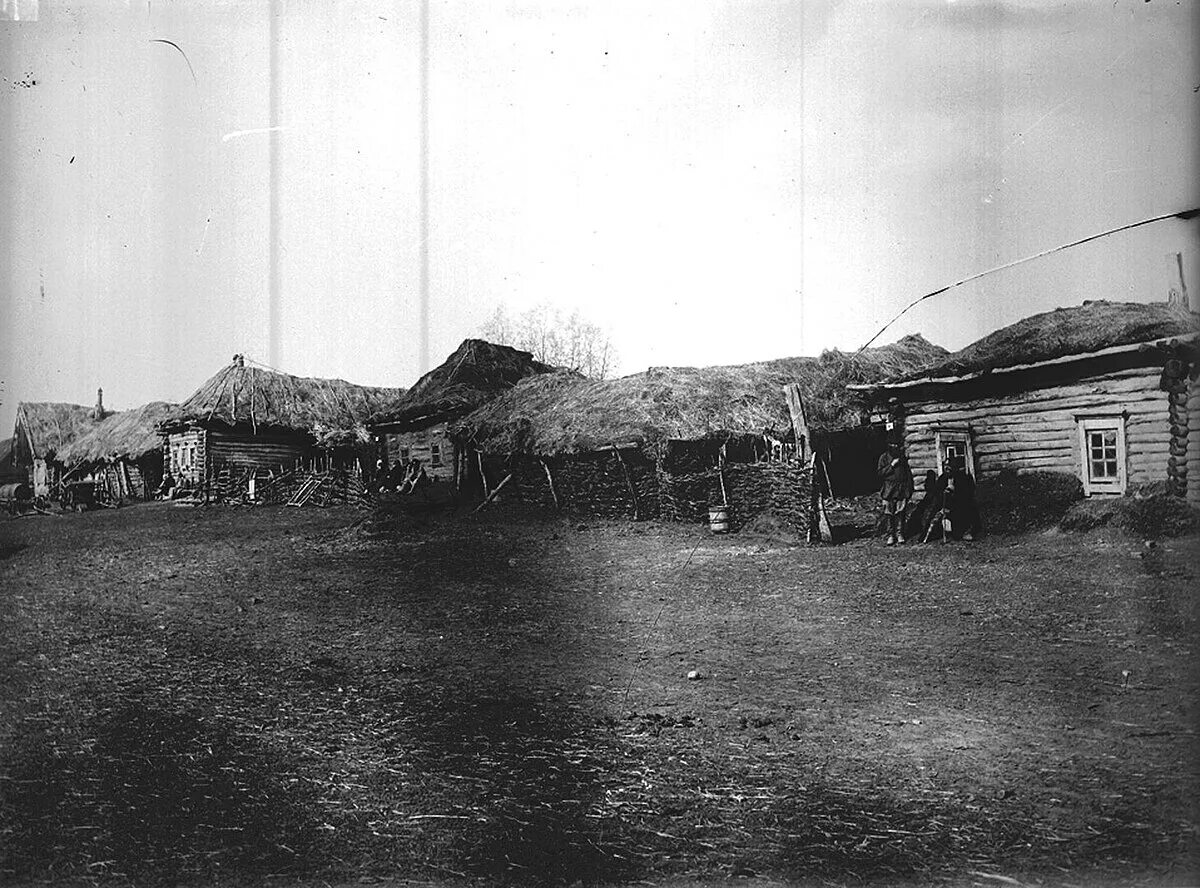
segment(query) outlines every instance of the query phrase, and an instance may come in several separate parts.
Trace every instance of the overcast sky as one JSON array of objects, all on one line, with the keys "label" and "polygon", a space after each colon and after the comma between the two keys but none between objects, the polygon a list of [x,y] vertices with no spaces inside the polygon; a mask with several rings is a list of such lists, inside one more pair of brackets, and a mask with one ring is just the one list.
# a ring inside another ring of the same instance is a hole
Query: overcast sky
[{"label": "overcast sky", "polygon": [[[895,0],[891,2],[429,2],[429,126],[431,353],[436,364],[501,301],[515,311],[544,301],[581,312],[610,331],[626,373],[651,365],[730,363],[858,346],[912,298],[968,274],[1110,227],[1198,205],[1199,5],[1146,0]],[[416,0],[348,4],[277,2],[278,112],[269,103],[271,7],[267,2],[40,2],[37,22],[0,22],[0,428],[10,428],[17,400],[91,401],[99,384],[113,407],[184,398],[237,352],[268,361],[269,141],[278,126],[280,369],[374,384],[410,385],[419,374],[419,9]],[[1092,243],[934,298],[904,318],[881,341],[916,331],[952,349],[1030,313],[1097,298],[1161,301],[1167,292],[1167,254],[1183,251],[1193,302],[1200,300],[1200,242],[1196,223],[1169,222]]]}]

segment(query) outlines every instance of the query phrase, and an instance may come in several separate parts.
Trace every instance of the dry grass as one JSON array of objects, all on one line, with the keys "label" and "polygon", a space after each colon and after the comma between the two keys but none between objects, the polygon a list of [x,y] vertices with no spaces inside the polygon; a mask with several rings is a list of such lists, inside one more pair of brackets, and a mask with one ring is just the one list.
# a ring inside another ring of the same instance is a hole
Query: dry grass
[{"label": "dry grass", "polygon": [[232,363],[212,377],[165,419],[162,428],[169,429],[191,422],[218,423],[231,427],[249,428],[254,434],[261,430],[299,431],[312,434],[321,445],[332,445],[370,440],[364,422],[380,406],[401,393],[401,389],[357,385],[340,379],[306,378]]},{"label": "dry grass", "polygon": [[[59,451],[92,428],[97,420],[93,419],[92,408],[74,404],[54,402],[21,402],[17,408],[15,440],[15,452],[25,458],[54,459]],[[33,452],[24,453],[27,449]]]},{"label": "dry grass", "polygon": [[440,421],[458,419],[526,378],[548,372],[554,368],[533,359],[531,353],[477,339],[466,339],[445,362],[424,375],[412,388],[377,411],[372,421],[421,427]]},{"label": "dry grass", "polygon": [[134,409],[112,414],[93,426],[87,433],[80,436],[59,451],[58,458],[64,465],[70,466],[82,463],[91,463],[109,459],[135,459],[162,447],[162,438],[157,426],[169,416],[176,406],[159,400]]},{"label": "dry grass", "polygon": [[1197,316],[1187,310],[1163,303],[1132,303],[1101,301],[1088,301],[1079,306],[1060,308],[1026,318],[980,339],[935,366],[888,379],[898,381],[929,377],[949,377],[1098,351],[1107,348],[1196,333],[1198,328]]},{"label": "dry grass", "polygon": [[855,354],[827,351],[819,357],[794,357],[734,366],[695,368],[651,368],[644,372],[612,380],[592,380],[564,371],[528,379],[462,421],[455,431],[489,452],[549,455],[590,451],[605,445],[633,442],[653,448],[669,440],[773,432],[778,434],[790,429],[790,417],[782,389],[788,383],[799,383],[810,427],[823,430],[860,424],[864,413],[863,403],[845,387],[851,383],[870,382],[925,366],[947,354],[919,336],[908,336],[896,343]]}]

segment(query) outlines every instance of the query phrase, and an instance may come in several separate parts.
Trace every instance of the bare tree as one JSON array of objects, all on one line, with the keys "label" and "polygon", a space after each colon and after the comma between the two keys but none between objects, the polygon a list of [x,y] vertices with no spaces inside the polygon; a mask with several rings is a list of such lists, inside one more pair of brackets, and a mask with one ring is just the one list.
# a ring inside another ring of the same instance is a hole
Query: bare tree
[{"label": "bare tree", "polygon": [[589,377],[603,379],[613,371],[616,363],[616,351],[607,332],[585,318],[576,309],[566,316],[558,309],[546,304],[539,304],[513,317],[503,304],[498,304],[481,327],[481,335],[493,341],[531,352],[535,358],[546,363],[576,370]]}]

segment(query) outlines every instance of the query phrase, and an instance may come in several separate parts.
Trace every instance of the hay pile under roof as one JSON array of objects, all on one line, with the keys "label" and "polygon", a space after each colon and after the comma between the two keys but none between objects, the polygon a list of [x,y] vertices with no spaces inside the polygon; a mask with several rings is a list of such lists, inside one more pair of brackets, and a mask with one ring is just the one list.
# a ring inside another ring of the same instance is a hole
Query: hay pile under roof
[{"label": "hay pile under roof", "polygon": [[16,459],[56,459],[59,451],[78,437],[88,431],[97,422],[93,417],[93,408],[75,404],[55,402],[19,402],[14,434]]},{"label": "hay pile under roof", "polygon": [[305,378],[245,365],[236,360],[207,381],[163,421],[162,429],[169,430],[192,423],[215,424],[258,432],[270,431],[301,432],[313,435],[319,444],[326,446],[370,440],[364,423],[379,408],[402,393],[403,389],[362,386],[339,379]]},{"label": "hay pile under roof", "polygon": [[1088,301],[1079,306],[1063,308],[1031,316],[982,338],[931,367],[889,378],[893,383],[925,378],[952,377],[1077,355],[1084,355],[1114,347],[1197,333],[1197,316],[1185,309],[1165,303],[1135,303],[1100,301]]},{"label": "hay pile under roof", "polygon": [[865,413],[864,403],[845,386],[855,382],[869,382],[931,364],[949,353],[915,334],[893,344],[852,354],[829,350],[818,357],[795,357],[736,366],[697,368],[656,368],[614,380],[590,380],[566,371],[531,377],[456,425],[453,432],[491,453],[523,452],[544,455],[584,452],[606,445],[633,443],[653,449],[669,440],[785,432],[792,425],[782,388],[791,382],[799,385],[811,429],[830,429],[860,424]]},{"label": "hay pile under roof", "polygon": [[399,427],[420,428],[438,422],[455,420],[469,413],[528,377],[546,373],[554,369],[534,359],[531,353],[477,339],[467,339],[440,365],[427,373],[408,391],[380,409],[373,418],[373,423]]},{"label": "hay pile under roof", "polygon": [[93,426],[90,430],[63,448],[57,458],[67,466],[97,462],[108,459],[137,459],[162,447],[162,436],[157,427],[175,410],[175,405],[159,401],[154,401],[132,410],[114,413]]}]

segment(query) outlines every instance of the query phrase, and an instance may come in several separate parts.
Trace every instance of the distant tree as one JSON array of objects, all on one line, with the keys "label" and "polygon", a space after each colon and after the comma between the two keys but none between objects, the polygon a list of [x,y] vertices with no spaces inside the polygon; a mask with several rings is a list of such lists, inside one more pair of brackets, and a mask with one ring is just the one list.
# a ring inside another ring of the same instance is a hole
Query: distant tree
[{"label": "distant tree", "polygon": [[503,304],[499,304],[480,328],[481,335],[492,341],[530,352],[540,361],[576,370],[591,378],[605,379],[615,368],[617,354],[609,336],[601,327],[583,318],[576,309],[565,317],[560,310],[545,304],[537,305],[513,317]]}]

